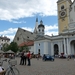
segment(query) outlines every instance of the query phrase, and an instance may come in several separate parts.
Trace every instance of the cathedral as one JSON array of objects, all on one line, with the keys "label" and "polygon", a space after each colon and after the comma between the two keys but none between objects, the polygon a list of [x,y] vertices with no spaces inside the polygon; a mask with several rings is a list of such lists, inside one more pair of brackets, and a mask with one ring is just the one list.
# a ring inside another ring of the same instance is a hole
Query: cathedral
[{"label": "cathedral", "polygon": [[61,55],[62,52],[65,56],[68,55],[75,55],[75,0],[73,2],[70,0],[59,0],[57,1],[58,13],[58,21],[59,35],[55,36],[45,36],[44,33],[44,28],[45,30],[44,26],[40,26],[40,29],[39,26],[37,27],[39,28],[38,31],[39,32],[41,33],[36,37],[38,39],[35,39],[34,44],[34,54],[36,54],[40,53],[41,55],[45,54],[49,54],[53,56],[54,55]]},{"label": "cathedral", "polygon": [[53,56],[56,55],[61,55],[62,52],[65,56],[70,55],[75,55],[75,0],[73,2],[70,0],[58,0],[57,3],[58,11],[57,9],[58,13],[58,30],[59,34],[55,36],[52,36],[44,35],[45,28],[45,24],[44,26],[42,19],[40,22],[40,24],[38,24],[38,18],[36,19],[36,23],[35,28],[33,33],[22,29],[20,27],[18,30],[15,36],[14,41],[18,42],[18,44],[22,43],[23,41],[32,40],[34,41],[33,50],[34,54],[38,54],[38,53],[42,56],[44,54],[49,54]]}]

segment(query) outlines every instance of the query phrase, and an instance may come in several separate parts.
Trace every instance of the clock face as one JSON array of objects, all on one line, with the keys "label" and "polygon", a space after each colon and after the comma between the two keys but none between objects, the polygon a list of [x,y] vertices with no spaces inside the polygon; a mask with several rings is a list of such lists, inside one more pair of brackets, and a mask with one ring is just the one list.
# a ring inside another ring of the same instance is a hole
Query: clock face
[{"label": "clock face", "polygon": [[65,14],[65,12],[63,12],[62,11],[61,16],[64,16]]},{"label": "clock face", "polygon": [[66,12],[65,11],[61,11],[60,14],[61,17],[65,17],[66,16]]}]

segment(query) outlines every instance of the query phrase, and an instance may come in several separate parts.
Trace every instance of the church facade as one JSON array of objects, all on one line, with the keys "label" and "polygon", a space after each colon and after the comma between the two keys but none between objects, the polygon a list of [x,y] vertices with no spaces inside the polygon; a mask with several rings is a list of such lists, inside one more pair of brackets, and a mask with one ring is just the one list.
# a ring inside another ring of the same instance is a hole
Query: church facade
[{"label": "church facade", "polygon": [[62,52],[65,56],[70,55],[75,55],[75,0],[73,2],[70,0],[59,0],[57,1],[58,11],[58,21],[59,35],[55,36],[50,36],[44,35],[44,32],[45,26],[44,26],[42,21],[40,21],[40,24],[35,28],[37,28],[36,32],[38,33],[34,41],[34,54],[38,54],[38,53],[42,56],[44,54],[49,54],[53,56],[54,55],[61,55]]}]

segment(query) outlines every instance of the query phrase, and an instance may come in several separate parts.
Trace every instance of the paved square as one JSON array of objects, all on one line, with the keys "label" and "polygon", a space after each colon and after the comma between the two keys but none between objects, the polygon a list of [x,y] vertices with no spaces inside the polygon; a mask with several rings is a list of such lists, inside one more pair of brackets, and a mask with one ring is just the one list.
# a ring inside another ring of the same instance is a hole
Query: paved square
[{"label": "paved square", "polygon": [[[39,60],[33,58],[32,60],[31,58],[31,66],[26,66],[28,65],[24,66],[26,65],[19,65],[20,59],[21,58],[16,58],[16,59],[18,62],[17,66],[16,66],[19,70],[20,71],[20,75],[75,75],[75,63],[74,59],[70,59],[68,62],[67,59],[60,59],[56,58],[54,62],[50,61],[45,61],[45,62],[41,60],[43,59],[39,59]],[[4,67],[6,65],[4,62]]]}]

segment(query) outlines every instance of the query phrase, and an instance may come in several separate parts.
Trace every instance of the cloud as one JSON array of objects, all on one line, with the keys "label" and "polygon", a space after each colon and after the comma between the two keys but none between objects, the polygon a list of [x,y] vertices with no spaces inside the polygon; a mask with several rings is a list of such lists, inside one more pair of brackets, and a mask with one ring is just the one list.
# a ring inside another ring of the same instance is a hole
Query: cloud
[{"label": "cloud", "polygon": [[58,35],[58,28],[57,24],[53,25],[46,25],[45,28],[45,35],[49,35],[50,36],[54,35]]},{"label": "cloud", "polygon": [[13,34],[17,31],[17,28],[10,28],[7,30],[3,30],[5,31],[0,32],[0,36],[1,35]]},{"label": "cloud", "polygon": [[47,35],[51,36],[53,35],[56,36],[54,35],[58,35],[58,31],[50,31],[52,32],[48,31],[44,34]]},{"label": "cloud", "polygon": [[50,30],[50,31],[53,30],[57,30],[58,28],[57,24],[53,25],[54,26],[50,25],[45,25],[45,30],[46,32]]},{"label": "cloud", "polygon": [[18,28],[10,28],[6,30],[0,32],[0,35],[4,36],[8,36],[6,37],[10,38],[10,42],[13,41],[15,35]]},{"label": "cloud", "polygon": [[15,36],[15,34],[11,35],[13,34],[9,35],[5,35],[9,38],[10,38],[10,42],[12,42]]},{"label": "cloud", "polygon": [[[47,35],[51,36],[53,34],[54,35],[58,35],[58,28],[57,24],[53,25],[46,25],[45,28],[45,35]],[[12,42],[13,40],[18,28],[8,28],[10,29],[0,32],[0,35],[3,35],[8,37],[8,39],[9,37]],[[21,28],[32,32],[33,32],[34,28],[24,27]],[[55,30],[55,31],[52,30],[56,29]]]},{"label": "cloud", "polygon": [[27,23],[24,21],[10,21],[13,23],[19,24],[23,23]]},{"label": "cloud", "polygon": [[[44,16],[48,16],[57,15],[57,2],[56,4],[57,0],[52,1],[54,0],[12,0],[14,1],[8,0],[0,0],[0,20],[6,20],[11,21],[15,19],[17,20],[21,18],[27,17],[31,17],[37,14]],[[17,23],[16,21],[15,23]]]}]

